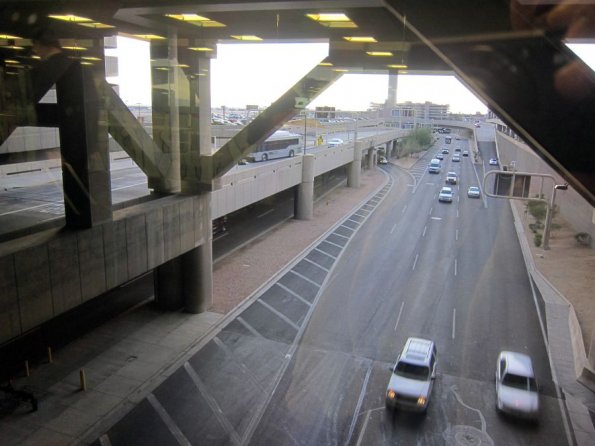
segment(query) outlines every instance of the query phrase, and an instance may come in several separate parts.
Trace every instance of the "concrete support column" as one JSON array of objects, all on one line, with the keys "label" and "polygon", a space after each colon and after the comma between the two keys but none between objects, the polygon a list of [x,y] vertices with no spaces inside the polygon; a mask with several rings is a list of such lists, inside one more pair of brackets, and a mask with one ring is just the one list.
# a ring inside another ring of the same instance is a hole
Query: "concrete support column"
[{"label": "concrete support column", "polygon": [[182,270],[182,276],[184,284],[183,291],[183,297],[184,307],[186,311],[197,314],[206,311],[211,307],[213,302],[212,283],[212,238],[209,241],[186,253],[181,256]]},{"label": "concrete support column", "polygon": [[[178,60],[177,31],[173,27],[168,30],[168,39],[164,41],[155,40],[151,44],[151,51],[152,69],[151,73],[152,89],[152,105],[153,139],[165,155],[159,166],[159,176],[147,178],[149,187],[158,193],[176,193],[180,191],[180,117],[179,113],[180,71]],[[162,88],[165,84],[167,89]]]},{"label": "concrete support column", "polygon": [[172,311],[179,310],[183,305],[183,282],[181,266],[181,257],[177,257],[161,265],[155,269],[154,274],[155,301],[158,307],[163,310]]},{"label": "concrete support column", "polygon": [[[92,67],[73,62],[66,68],[64,73],[56,82],[57,107],[56,112],[59,128],[66,226],[73,229],[89,228],[112,219],[107,114],[102,97],[95,88],[106,75],[102,63]],[[95,41],[95,46],[102,50],[102,41]]]},{"label": "concrete support column", "polygon": [[388,159],[386,160],[390,159],[391,155],[392,147],[392,141],[390,141],[386,143],[385,148],[385,157]]},{"label": "concrete support column", "polygon": [[347,186],[353,188],[359,188],[360,186],[361,163],[362,155],[362,150],[363,142],[358,142],[356,141],[354,145],[354,159],[352,163],[350,163],[348,170]]},{"label": "concrete support column", "polygon": [[315,156],[311,154],[303,155],[302,181],[298,188],[295,218],[301,220],[311,220],[313,216],[314,180],[314,166]]},{"label": "concrete support column", "polygon": [[368,166],[367,166],[370,170],[374,168],[375,149],[372,147],[371,147],[368,152],[368,157],[367,162],[368,160]]}]

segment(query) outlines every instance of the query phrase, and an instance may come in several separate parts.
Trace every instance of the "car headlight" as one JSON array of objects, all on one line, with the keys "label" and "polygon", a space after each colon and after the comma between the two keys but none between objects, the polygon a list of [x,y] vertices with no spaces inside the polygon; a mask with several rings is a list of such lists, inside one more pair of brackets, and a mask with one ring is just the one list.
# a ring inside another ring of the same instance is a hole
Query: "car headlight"
[{"label": "car headlight", "polygon": [[390,399],[395,399],[396,397],[396,392],[392,389],[387,392],[387,397]]},{"label": "car headlight", "polygon": [[427,400],[426,399],[424,396],[420,396],[417,401],[417,404],[420,406],[425,406]]}]

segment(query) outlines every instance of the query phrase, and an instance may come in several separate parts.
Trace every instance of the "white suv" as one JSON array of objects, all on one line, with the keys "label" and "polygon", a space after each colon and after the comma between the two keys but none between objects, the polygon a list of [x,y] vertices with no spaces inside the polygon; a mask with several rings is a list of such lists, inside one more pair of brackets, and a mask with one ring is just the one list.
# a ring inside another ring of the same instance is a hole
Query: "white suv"
[{"label": "white suv", "polygon": [[400,408],[420,412],[426,412],[436,374],[437,351],[433,341],[420,338],[411,337],[407,341],[393,368],[386,394],[385,403],[387,408]]}]

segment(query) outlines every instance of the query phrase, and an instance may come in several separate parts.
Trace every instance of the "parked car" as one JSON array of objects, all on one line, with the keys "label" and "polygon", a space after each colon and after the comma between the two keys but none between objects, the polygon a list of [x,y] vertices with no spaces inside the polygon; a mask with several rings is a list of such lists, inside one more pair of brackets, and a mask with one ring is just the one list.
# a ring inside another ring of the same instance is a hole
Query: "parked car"
[{"label": "parked car", "polygon": [[331,138],[333,139],[329,139],[327,143],[328,147],[335,147],[340,145],[344,143],[344,142],[342,139],[338,138]]},{"label": "parked car", "polygon": [[539,413],[539,400],[538,387],[535,379],[533,367],[531,359],[528,355],[509,351],[503,351],[499,354],[496,366],[496,404],[497,410],[514,416],[536,420]]},{"label": "parked car", "polygon": [[481,192],[480,193],[480,188],[476,186],[470,186],[468,189],[467,194],[469,198],[480,198]]},{"label": "parked car", "polygon": [[387,159],[383,156],[380,156],[378,160],[379,165],[380,164],[384,164],[382,165],[388,164],[388,163]]},{"label": "parked car", "polygon": [[406,342],[394,365],[391,369],[391,374],[385,398],[385,404],[387,408],[398,408],[425,413],[427,410],[436,374],[437,360],[437,351],[434,342],[426,339],[410,337]]},{"label": "parked car", "polygon": [[447,186],[443,187],[442,187],[438,197],[438,201],[441,202],[446,202],[451,203],[453,200],[453,192],[451,187],[445,187]]},{"label": "parked car", "polygon": [[498,164],[498,160],[495,158],[490,158],[489,163],[489,165],[492,165],[497,166]]}]

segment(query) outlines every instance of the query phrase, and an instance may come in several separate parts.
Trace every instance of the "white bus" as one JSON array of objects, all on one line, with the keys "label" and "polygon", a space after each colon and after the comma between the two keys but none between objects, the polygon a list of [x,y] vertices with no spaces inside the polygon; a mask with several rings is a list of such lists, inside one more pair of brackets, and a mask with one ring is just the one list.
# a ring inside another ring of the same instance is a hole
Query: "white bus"
[{"label": "white bus", "polygon": [[278,130],[267,139],[258,145],[255,151],[248,155],[247,159],[253,162],[260,161],[265,161],[278,158],[291,157],[303,153],[303,145],[301,135],[296,134],[283,130]]}]

